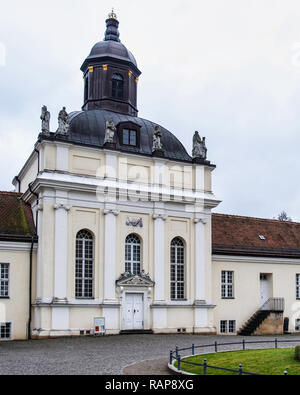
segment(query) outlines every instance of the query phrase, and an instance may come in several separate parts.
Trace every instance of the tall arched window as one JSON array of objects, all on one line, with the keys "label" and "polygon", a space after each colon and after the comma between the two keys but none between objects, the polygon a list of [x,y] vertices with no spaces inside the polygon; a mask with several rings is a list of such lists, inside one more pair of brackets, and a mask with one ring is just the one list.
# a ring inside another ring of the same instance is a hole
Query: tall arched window
[{"label": "tall arched window", "polygon": [[179,238],[175,238],[171,243],[171,300],[181,300],[185,299],[185,249],[183,241]]},{"label": "tall arched window", "polygon": [[113,74],[112,79],[112,97],[118,99],[123,99],[124,95],[124,80],[122,76],[118,74]]},{"label": "tall arched window", "polygon": [[125,271],[130,273],[134,275],[140,274],[141,270],[141,243],[139,237],[133,234],[131,234],[126,238],[125,245]]},{"label": "tall arched window", "polygon": [[85,230],[81,230],[76,237],[76,259],[75,282],[75,294],[76,298],[84,298],[88,299],[93,298],[94,267],[94,240],[93,236],[89,231]]}]

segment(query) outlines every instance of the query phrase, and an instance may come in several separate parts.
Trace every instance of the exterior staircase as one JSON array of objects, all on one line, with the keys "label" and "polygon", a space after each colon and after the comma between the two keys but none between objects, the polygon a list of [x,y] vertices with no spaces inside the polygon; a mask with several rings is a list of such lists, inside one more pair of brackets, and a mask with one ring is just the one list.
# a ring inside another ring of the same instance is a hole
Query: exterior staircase
[{"label": "exterior staircase", "polygon": [[270,298],[259,310],[255,312],[251,318],[246,322],[238,332],[238,335],[247,336],[251,336],[262,323],[268,318],[270,314],[275,313],[284,313],[284,298]]}]

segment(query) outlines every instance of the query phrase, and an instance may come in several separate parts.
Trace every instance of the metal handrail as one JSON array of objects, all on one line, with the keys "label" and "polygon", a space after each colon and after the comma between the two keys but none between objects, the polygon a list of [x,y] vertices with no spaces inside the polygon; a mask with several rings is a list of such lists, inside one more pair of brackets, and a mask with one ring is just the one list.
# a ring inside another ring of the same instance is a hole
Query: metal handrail
[{"label": "metal handrail", "polygon": [[[192,362],[186,361],[178,354],[182,351],[186,351],[191,350],[191,355],[195,355],[195,348],[204,348],[213,347],[216,354],[218,352],[220,347],[224,346],[233,345],[241,345],[244,352],[247,344],[274,344],[274,348],[278,350],[278,345],[281,343],[300,343],[300,340],[295,339],[287,340],[279,340],[277,337],[273,340],[247,341],[244,338],[241,342],[223,343],[218,343],[217,341],[212,344],[199,345],[197,346],[193,343],[191,347],[182,348],[180,349],[176,346],[175,350],[170,350],[170,366],[174,365],[173,364],[173,360],[177,361],[178,365],[177,369],[181,372],[181,364],[187,364],[196,366],[203,367],[203,374],[207,376],[207,368],[218,370],[222,370],[240,374],[241,375],[262,375],[257,373],[244,371],[240,363],[238,370],[214,366],[207,365],[207,360],[205,359],[203,364]],[[287,371],[284,371],[283,375],[288,375]]]}]

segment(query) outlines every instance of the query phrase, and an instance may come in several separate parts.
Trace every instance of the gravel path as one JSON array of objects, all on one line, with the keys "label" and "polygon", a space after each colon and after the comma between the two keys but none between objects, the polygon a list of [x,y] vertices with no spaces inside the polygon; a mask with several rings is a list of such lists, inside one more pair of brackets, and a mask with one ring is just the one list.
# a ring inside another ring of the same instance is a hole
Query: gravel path
[{"label": "gravel path", "polygon": [[[190,347],[192,343],[199,345],[211,344],[215,342],[226,343],[242,341],[242,337],[207,336],[193,335],[176,335],[131,335],[100,337],[52,339],[23,342],[0,342],[0,374],[17,375],[103,375],[110,374],[114,375],[127,374],[159,374],[162,368],[161,374],[168,374],[163,368],[165,359],[167,364],[170,349],[174,349],[176,345],[181,348]],[[280,347],[291,347],[300,343],[300,336],[279,336],[278,340],[292,340],[296,343],[279,344]],[[246,341],[263,340],[274,340],[274,337],[247,337]],[[247,348],[270,348],[275,346],[268,344],[261,344],[260,347],[247,345]],[[220,350],[241,349],[241,346],[228,346],[220,348]],[[212,352],[212,347],[198,350],[198,353]],[[156,369],[150,362],[144,363],[143,361],[159,360]]]}]

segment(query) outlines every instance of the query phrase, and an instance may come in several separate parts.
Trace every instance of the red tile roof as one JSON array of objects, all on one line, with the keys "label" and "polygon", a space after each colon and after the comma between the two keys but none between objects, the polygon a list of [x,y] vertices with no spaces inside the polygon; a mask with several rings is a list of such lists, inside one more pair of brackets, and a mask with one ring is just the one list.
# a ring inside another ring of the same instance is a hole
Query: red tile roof
[{"label": "red tile roof", "polygon": [[[220,214],[213,214],[212,221],[212,243],[213,253],[219,254],[254,255],[259,256],[274,256],[300,258],[300,223],[282,221]],[[261,240],[259,236],[264,236],[266,240]]]},{"label": "red tile roof", "polygon": [[35,229],[32,212],[30,205],[26,204],[20,199],[23,194],[11,192],[0,192],[0,239],[23,239],[30,238],[36,234]]}]

